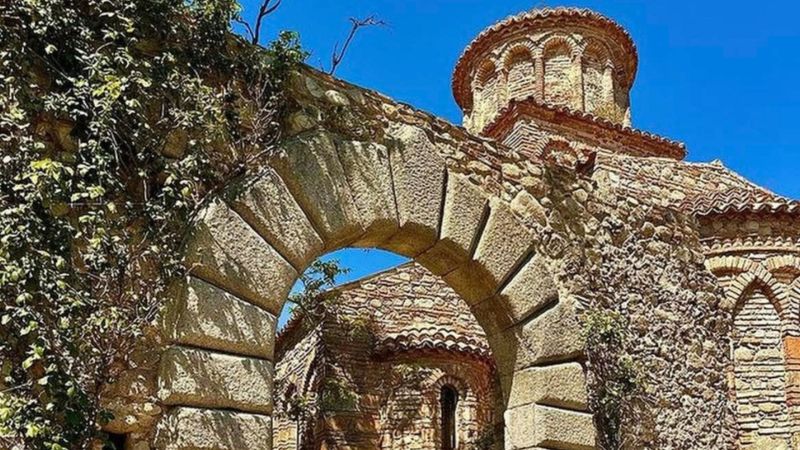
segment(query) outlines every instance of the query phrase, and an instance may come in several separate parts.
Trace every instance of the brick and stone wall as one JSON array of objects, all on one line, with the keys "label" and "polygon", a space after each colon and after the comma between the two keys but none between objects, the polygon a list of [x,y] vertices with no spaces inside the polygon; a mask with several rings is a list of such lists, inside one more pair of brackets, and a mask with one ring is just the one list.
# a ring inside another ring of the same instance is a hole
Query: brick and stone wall
[{"label": "brick and stone wall", "polygon": [[742,448],[766,449],[771,448],[795,448],[800,442],[800,369],[797,363],[800,329],[800,256],[796,242],[800,234],[800,225],[788,216],[751,213],[732,215],[713,215],[700,221],[709,258],[706,265],[720,280],[725,290],[728,302],[734,309],[731,350],[733,358],[732,388],[737,404],[737,420]]},{"label": "brick and stone wall", "polygon": [[[443,386],[453,386],[458,393],[457,419],[459,448],[466,449],[479,441],[494,438],[497,445],[501,441],[496,431],[500,416],[497,412],[498,396],[496,372],[485,334],[462,299],[438,277],[412,262],[397,268],[338,288],[335,306],[323,322],[312,330],[303,329],[303,317],[296,317],[279,337],[276,370],[277,385],[297,388],[312,401],[307,408],[312,416],[306,418],[306,427],[282,413],[276,418],[274,440],[276,449],[314,448],[362,448],[434,450],[439,448],[441,412],[439,397]],[[345,383],[355,396],[355,404],[337,407],[322,407],[320,402],[328,381],[327,377]],[[299,380],[315,380],[310,383]]]},{"label": "brick and stone wall", "polygon": [[606,18],[585,10],[561,9],[531,11],[502,21],[481,34],[467,49],[455,71],[456,97],[465,111],[464,124],[473,133],[480,134],[511,101],[531,98],[555,106],[565,106],[575,110],[585,111],[616,123],[630,125],[629,91],[635,74],[636,55],[629,36]]}]

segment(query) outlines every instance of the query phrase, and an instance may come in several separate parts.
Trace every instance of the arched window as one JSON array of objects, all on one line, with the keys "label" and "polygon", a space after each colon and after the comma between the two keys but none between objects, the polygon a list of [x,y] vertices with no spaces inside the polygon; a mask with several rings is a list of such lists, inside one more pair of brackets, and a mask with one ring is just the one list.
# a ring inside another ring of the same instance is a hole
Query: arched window
[{"label": "arched window", "polygon": [[550,104],[562,106],[573,106],[573,98],[575,94],[575,89],[572,68],[573,54],[572,49],[566,40],[560,39],[554,39],[547,44],[543,52],[544,64],[544,72],[545,100]]},{"label": "arched window", "polygon": [[441,450],[455,450],[457,446],[456,414],[458,401],[458,393],[454,387],[450,385],[446,385],[442,387],[440,397],[441,421]]},{"label": "arched window", "polygon": [[536,84],[535,79],[535,68],[533,59],[529,50],[525,47],[520,47],[515,48],[510,51],[506,59],[505,66],[507,73],[508,93],[509,99],[522,99],[534,94]]}]

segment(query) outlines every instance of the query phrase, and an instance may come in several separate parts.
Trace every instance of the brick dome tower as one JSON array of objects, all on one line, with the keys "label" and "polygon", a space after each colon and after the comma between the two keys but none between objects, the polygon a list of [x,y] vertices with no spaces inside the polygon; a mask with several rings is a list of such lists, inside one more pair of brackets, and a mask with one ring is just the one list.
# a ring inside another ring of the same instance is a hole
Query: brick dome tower
[{"label": "brick dome tower", "polygon": [[535,9],[506,19],[483,31],[466,49],[457,63],[453,78],[454,97],[464,113],[464,125],[473,133],[482,134],[488,125],[500,118],[512,101],[528,100],[552,106],[588,113],[620,125],[630,126],[630,110],[629,93],[635,78],[637,63],[637,51],[630,35],[617,23],[593,11],[573,8]]}]

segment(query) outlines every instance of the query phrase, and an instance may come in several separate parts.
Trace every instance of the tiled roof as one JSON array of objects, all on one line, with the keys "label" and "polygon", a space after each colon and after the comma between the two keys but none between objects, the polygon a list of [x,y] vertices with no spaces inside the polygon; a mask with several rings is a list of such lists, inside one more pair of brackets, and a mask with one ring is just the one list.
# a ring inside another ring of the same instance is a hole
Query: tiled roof
[{"label": "tiled roof", "polygon": [[443,351],[469,354],[481,359],[491,359],[491,352],[485,337],[478,337],[468,336],[443,327],[428,327],[430,328],[408,330],[397,333],[392,333],[382,337],[376,344],[375,351],[376,355],[388,355],[413,351]]},{"label": "tiled roof", "polygon": [[724,166],[719,160],[711,163],[694,163],[661,158],[639,158],[615,154],[602,154],[597,157],[596,172],[609,172],[612,181],[616,187],[638,198],[647,198],[662,206],[672,207],[695,216],[705,216],[742,213],[780,213],[795,214],[800,213],[800,202],[780,196],[747,180]]},{"label": "tiled roof", "polygon": [[517,116],[521,114],[540,114],[544,112],[554,115],[555,122],[563,122],[570,119],[587,126],[591,126],[643,142],[649,147],[657,147],[656,151],[648,156],[664,156],[679,159],[683,159],[686,155],[686,149],[685,144],[659,135],[619,124],[593,114],[563,106],[552,105],[539,100],[532,96],[521,99],[513,99],[495,115],[494,119],[483,129],[483,134],[496,138],[498,134],[502,134],[504,130],[516,123]]},{"label": "tiled roof", "polygon": [[467,46],[458,60],[453,75],[453,91],[457,102],[463,108],[470,106],[472,93],[469,87],[468,69],[476,54],[487,49],[495,40],[504,34],[513,32],[520,28],[545,20],[561,21],[566,20],[581,20],[609,30],[613,34],[619,36],[619,40],[627,49],[626,54],[630,56],[630,66],[627,72],[631,78],[628,82],[632,83],[638,62],[636,46],[630,34],[621,26],[611,19],[590,9],[565,7],[556,8],[537,8],[507,17],[484,30],[474,39]]}]

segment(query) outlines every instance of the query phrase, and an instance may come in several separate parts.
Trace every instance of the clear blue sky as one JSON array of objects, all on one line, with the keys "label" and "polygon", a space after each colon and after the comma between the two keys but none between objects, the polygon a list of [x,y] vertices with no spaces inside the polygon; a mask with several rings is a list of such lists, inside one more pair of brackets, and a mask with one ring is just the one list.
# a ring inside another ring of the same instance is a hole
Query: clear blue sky
[{"label": "clear blue sky", "polygon": [[[313,66],[328,65],[333,44],[344,39],[349,29],[348,17],[375,14],[389,23],[388,27],[363,30],[336,75],[352,82],[378,91],[459,124],[462,118],[451,94],[450,78],[456,60],[470,40],[486,27],[507,16],[536,6],[579,6],[593,8],[622,24],[632,34],[639,51],[639,71],[632,95],[633,126],[685,142],[692,161],[722,160],[728,167],[782,195],[800,198],[800,126],[796,125],[800,111],[800,24],[800,3],[796,0],[741,1],[693,0],[574,1],[566,3],[513,0],[285,0],[279,10],[265,22],[268,40],[280,29],[298,30],[305,48],[313,53],[308,62]],[[344,252],[343,263],[361,275],[397,263],[398,259],[378,253]],[[244,0],[245,16],[253,15],[257,0]]]}]

